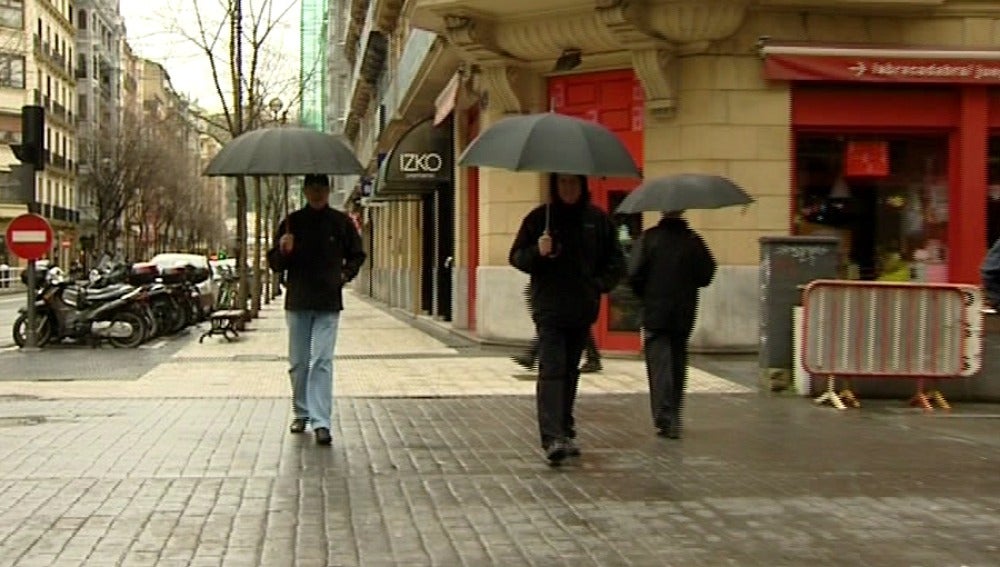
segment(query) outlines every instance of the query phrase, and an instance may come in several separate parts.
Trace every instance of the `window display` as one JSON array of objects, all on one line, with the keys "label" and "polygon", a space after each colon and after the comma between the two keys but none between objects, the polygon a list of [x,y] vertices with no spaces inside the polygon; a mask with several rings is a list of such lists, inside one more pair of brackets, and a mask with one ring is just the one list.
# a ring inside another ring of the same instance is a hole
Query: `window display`
[{"label": "window display", "polygon": [[986,209],[987,213],[987,247],[991,246],[1000,236],[1000,134],[990,137],[988,155],[988,180]]},{"label": "window display", "polygon": [[829,235],[841,238],[843,275],[849,279],[901,281],[947,282],[947,232],[949,219],[948,142],[946,136],[832,135],[799,133],[796,147],[796,199],[795,232],[800,235]]}]

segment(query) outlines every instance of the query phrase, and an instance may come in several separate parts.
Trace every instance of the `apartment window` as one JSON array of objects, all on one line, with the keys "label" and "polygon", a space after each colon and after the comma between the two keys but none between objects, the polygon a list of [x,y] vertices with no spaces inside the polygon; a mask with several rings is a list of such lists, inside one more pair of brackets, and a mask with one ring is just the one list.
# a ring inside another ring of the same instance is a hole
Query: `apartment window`
[{"label": "apartment window", "polygon": [[0,0],[0,27],[20,29],[24,28],[24,9],[23,0]]},{"label": "apartment window", "polygon": [[13,88],[21,89],[25,88],[25,57],[20,55],[7,53],[0,53],[0,87]]},{"label": "apartment window", "polygon": [[86,10],[80,9],[78,12],[78,26],[80,30],[87,30],[88,24],[88,20]]}]

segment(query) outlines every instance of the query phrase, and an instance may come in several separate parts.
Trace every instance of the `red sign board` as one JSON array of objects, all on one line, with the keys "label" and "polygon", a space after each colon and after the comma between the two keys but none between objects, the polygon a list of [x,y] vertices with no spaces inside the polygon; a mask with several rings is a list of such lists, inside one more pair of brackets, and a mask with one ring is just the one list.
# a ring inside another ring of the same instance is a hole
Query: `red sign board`
[{"label": "red sign board", "polygon": [[887,57],[806,55],[768,54],[765,61],[765,76],[769,79],[807,81],[854,81],[869,82],[975,84],[987,85],[1000,83],[1000,60],[977,60]]},{"label": "red sign board", "polygon": [[23,214],[12,220],[8,226],[5,235],[8,248],[18,257],[28,260],[37,260],[45,256],[52,247],[53,239],[53,230],[45,218],[35,214]]},{"label": "red sign board", "polygon": [[848,141],[845,148],[844,173],[845,177],[884,177],[889,175],[889,152],[888,143],[884,141]]}]

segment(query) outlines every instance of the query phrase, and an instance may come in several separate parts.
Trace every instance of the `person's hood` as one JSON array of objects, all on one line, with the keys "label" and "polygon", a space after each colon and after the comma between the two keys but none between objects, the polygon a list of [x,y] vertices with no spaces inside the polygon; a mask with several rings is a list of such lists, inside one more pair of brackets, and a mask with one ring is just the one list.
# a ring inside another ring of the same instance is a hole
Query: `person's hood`
[{"label": "person's hood", "polygon": [[681,217],[662,217],[658,224],[659,226],[668,230],[683,232],[691,231],[687,220]]},{"label": "person's hood", "polygon": [[[554,173],[550,173],[549,178],[549,202],[554,205],[564,207],[570,207],[561,200],[558,194],[558,189],[557,180],[558,174]],[[589,190],[588,181],[587,177],[582,175],[577,175],[581,182],[581,199],[573,206],[582,208],[591,202],[591,194]]]}]

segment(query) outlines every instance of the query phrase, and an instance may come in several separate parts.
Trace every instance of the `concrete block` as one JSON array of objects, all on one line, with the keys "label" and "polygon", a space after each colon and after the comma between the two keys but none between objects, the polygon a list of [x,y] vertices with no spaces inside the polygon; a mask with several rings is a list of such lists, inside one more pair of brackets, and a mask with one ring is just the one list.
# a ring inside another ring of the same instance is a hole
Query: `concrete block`
[{"label": "concrete block", "polygon": [[524,295],[524,288],[528,281],[528,276],[509,266],[480,266],[477,271],[477,331],[479,336],[489,340],[529,340],[534,334],[534,329]]}]

